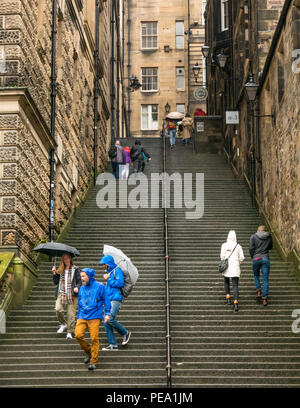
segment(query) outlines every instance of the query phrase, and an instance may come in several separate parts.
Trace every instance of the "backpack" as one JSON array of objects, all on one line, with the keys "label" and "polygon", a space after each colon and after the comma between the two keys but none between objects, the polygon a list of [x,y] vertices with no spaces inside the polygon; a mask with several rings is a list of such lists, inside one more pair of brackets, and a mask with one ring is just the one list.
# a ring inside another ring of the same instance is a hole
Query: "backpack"
[{"label": "backpack", "polygon": [[[130,276],[131,275],[127,272],[129,271],[123,271],[122,269],[124,276],[124,285],[121,289],[120,287],[120,291],[123,297],[127,298],[130,294],[132,290],[134,285],[133,286]],[[113,271],[115,276],[115,268]]]},{"label": "backpack", "polygon": [[169,124],[169,129],[176,129],[176,123],[170,121]]},{"label": "backpack", "polygon": [[116,157],[117,155],[117,148],[114,144],[113,147],[112,145],[108,152],[108,154],[111,159]]},{"label": "backpack", "polygon": [[124,275],[124,286],[121,288],[120,289],[121,294],[126,298],[129,296],[132,290],[134,285],[132,284],[130,276],[128,272],[127,271],[123,271]]}]

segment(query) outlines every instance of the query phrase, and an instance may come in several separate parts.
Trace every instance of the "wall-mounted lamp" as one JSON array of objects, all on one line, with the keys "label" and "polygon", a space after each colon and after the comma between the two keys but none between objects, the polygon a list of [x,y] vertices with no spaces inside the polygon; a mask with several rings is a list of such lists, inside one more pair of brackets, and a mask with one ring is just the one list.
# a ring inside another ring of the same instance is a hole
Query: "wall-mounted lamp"
[{"label": "wall-mounted lamp", "polygon": [[197,84],[197,79],[199,75],[201,68],[198,64],[198,62],[196,62],[196,64],[192,67],[194,68],[192,68],[195,81]]}]

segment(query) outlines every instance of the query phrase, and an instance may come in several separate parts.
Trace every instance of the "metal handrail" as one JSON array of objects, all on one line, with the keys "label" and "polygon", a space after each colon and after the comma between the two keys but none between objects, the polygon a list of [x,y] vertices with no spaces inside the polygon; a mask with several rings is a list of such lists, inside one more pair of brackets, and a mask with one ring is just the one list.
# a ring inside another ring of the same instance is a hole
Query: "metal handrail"
[{"label": "metal handrail", "polygon": [[166,140],[164,132],[164,128],[162,131],[163,155],[163,170],[164,178],[163,183],[164,211],[164,229],[165,251],[165,279],[166,287],[165,285],[166,303],[166,357],[167,363],[166,367],[167,375],[167,387],[172,388],[171,357],[171,346],[170,323],[170,309],[169,286],[169,261],[168,238],[168,219],[166,202],[167,202],[166,188],[166,184],[165,180],[166,176]]}]

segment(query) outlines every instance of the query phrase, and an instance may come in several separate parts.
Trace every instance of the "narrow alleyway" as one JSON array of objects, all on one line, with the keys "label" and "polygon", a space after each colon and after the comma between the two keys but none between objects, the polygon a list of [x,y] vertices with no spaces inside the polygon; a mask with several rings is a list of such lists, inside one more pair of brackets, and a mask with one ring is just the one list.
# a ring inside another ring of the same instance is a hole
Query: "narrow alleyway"
[{"label": "narrow alleyway", "polygon": [[[275,250],[271,252],[270,304],[265,308],[256,302],[248,245],[250,235],[255,232],[260,220],[256,211],[251,208],[251,201],[243,181],[235,179],[223,156],[193,153],[192,146],[182,146],[179,141],[175,150],[167,153],[167,173],[180,172],[205,173],[205,216],[198,220],[185,220],[185,208],[168,210],[169,235],[172,355],[172,381],[174,387],[213,387],[300,386],[300,346],[299,335],[291,333],[292,311],[300,307],[300,286],[290,268],[282,262]],[[98,263],[105,243],[121,248],[133,261],[139,269],[140,277],[130,297],[123,304],[118,318],[133,334],[128,345],[117,352],[100,352],[98,370],[89,372],[83,362],[83,354],[75,339],[66,340],[65,335],[55,334],[58,327],[54,309],[54,286],[52,282],[51,263],[45,262],[40,265],[38,281],[25,305],[11,314],[7,326],[7,334],[0,337],[0,387],[155,387],[166,387],[165,294],[163,209],[99,209],[96,204],[97,186],[91,193],[64,241],[79,248],[81,255],[76,262],[79,267],[93,267],[97,272],[97,279],[104,281]],[[223,282],[217,270],[221,245],[230,229],[234,229],[245,253],[240,284],[240,311],[236,313],[224,303]],[[147,165],[145,174],[162,171],[162,143],[160,139],[149,139],[142,141],[154,160]],[[100,333],[100,348],[106,344],[105,330],[101,324]]]}]

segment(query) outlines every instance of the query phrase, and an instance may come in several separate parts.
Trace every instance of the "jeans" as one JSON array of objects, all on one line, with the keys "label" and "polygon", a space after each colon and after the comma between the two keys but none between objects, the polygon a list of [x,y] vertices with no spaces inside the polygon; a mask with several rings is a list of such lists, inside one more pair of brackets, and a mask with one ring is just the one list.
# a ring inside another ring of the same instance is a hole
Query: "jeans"
[{"label": "jeans", "polygon": [[175,144],[176,133],[176,129],[171,129],[173,130],[169,130],[170,142],[170,144],[171,146]]},{"label": "jeans", "polygon": [[[238,300],[239,296],[239,292],[238,288],[239,278],[237,277],[232,277],[232,284],[234,295],[234,300]],[[230,278],[226,277],[224,277],[224,279],[225,295],[230,294]]]},{"label": "jeans", "polygon": [[261,259],[252,261],[252,265],[254,276],[254,280],[256,288],[257,289],[261,289],[260,274],[260,270],[262,273],[262,282],[263,286],[262,293],[262,297],[266,298],[268,297],[269,285],[269,280],[270,262],[268,258],[269,257],[262,257]]},{"label": "jeans", "polygon": [[114,328],[121,336],[123,336],[129,331],[125,328],[115,319],[122,303],[119,301],[114,300],[115,301],[111,301],[111,305],[110,320],[106,323],[104,323],[105,331],[106,329],[108,343],[111,345],[117,346],[117,342],[113,331]]},{"label": "jeans", "polygon": [[113,174],[116,179],[120,179],[121,168],[122,164],[120,163],[115,162],[111,162],[112,166],[112,168]]}]

